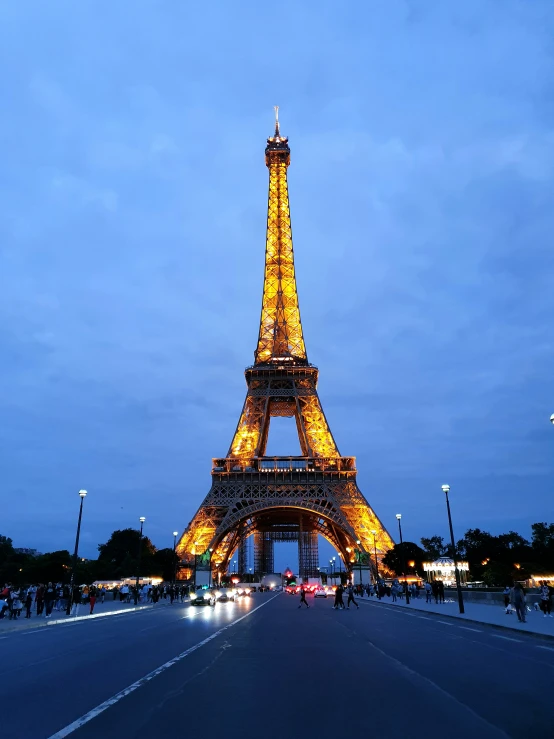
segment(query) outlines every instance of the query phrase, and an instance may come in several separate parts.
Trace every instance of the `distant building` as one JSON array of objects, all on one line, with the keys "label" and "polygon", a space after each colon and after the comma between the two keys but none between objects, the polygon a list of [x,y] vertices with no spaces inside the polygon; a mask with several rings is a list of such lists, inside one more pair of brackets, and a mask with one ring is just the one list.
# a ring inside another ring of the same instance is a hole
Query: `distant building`
[{"label": "distant building", "polygon": [[19,554],[23,554],[35,557],[40,556],[43,554],[35,549],[29,548],[14,548],[14,552],[18,553]]}]

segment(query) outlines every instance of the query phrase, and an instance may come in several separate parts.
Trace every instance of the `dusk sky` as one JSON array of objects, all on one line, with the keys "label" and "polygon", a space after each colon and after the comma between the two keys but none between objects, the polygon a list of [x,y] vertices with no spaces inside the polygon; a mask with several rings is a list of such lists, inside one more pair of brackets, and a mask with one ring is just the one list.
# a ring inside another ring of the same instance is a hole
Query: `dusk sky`
[{"label": "dusk sky", "polygon": [[[456,536],[475,526],[497,533],[513,529],[528,537],[533,521],[553,521],[554,429],[548,421],[554,410],[554,204],[554,4],[549,0],[294,2],[91,2],[15,3],[0,0],[1,190],[0,249],[1,494],[0,533],[12,537],[15,545],[47,550],[73,549],[80,488],[87,488],[80,554],[92,557],[114,529],[138,525],[138,516],[146,516],[145,531],[158,547],[171,546],[173,529],[182,532],[209,490],[211,458],[227,452],[245,396],[244,368],[253,362],[261,303],[267,198],[266,139],[273,131],[273,105],[280,104],[281,129],[291,145],[289,184],[300,306],[309,360],[320,368],[319,394],[341,454],[357,456],[360,488],[394,538],[397,512],[402,512],[404,539],[448,533],[442,483],[449,483]],[[299,453],[293,419],[276,419],[267,453]],[[289,564],[289,552],[276,550],[276,566]]]}]

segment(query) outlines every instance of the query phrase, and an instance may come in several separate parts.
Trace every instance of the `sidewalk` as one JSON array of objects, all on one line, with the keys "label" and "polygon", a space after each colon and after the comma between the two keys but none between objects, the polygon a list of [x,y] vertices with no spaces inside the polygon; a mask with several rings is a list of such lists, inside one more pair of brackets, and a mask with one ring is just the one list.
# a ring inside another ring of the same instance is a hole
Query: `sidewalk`
[{"label": "sidewalk", "polygon": [[516,614],[507,615],[503,606],[499,605],[485,605],[472,602],[464,602],[465,613],[463,615],[459,613],[458,601],[450,600],[442,604],[425,603],[425,597],[417,599],[410,598],[410,604],[406,605],[403,599],[393,603],[391,598],[384,597],[380,602],[375,596],[367,598],[357,598],[358,603],[369,602],[394,608],[409,609],[426,613],[504,628],[533,635],[554,639],[554,618],[544,618],[543,612],[531,610],[527,612],[527,623],[519,623]]},{"label": "sidewalk", "polygon": [[[112,616],[120,616],[140,610],[163,607],[171,601],[163,599],[157,604],[140,602],[135,609],[133,602],[129,603],[118,601],[105,601],[104,604],[97,602],[92,616],[89,615],[90,608],[89,604],[80,604],[78,616],[67,616],[65,612],[53,610],[50,618],[45,618],[44,613],[38,617],[34,611],[30,619],[24,617],[25,609],[17,620],[9,620],[8,616],[0,620],[0,637],[5,634],[61,624]],[[177,601],[174,605],[181,605]]]}]

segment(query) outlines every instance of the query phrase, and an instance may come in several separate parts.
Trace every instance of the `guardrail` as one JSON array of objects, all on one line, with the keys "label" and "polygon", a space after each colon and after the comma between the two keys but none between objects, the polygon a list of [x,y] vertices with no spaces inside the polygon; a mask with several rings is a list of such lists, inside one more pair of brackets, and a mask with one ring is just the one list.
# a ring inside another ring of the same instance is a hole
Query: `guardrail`
[{"label": "guardrail", "polygon": [[294,473],[323,471],[327,472],[356,471],[355,457],[312,458],[308,457],[262,457],[249,459],[231,458],[213,458],[212,473],[263,473],[286,472]]}]

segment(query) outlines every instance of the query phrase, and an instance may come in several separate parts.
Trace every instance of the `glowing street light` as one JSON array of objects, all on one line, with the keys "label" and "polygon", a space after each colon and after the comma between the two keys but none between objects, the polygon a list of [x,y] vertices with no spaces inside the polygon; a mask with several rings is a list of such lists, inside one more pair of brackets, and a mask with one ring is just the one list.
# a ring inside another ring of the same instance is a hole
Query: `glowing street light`
[{"label": "glowing street light", "polygon": [[139,583],[141,560],[141,556],[143,533],[143,528],[146,517],[139,517],[140,525],[140,533],[138,549],[137,568],[135,591],[134,598],[135,606],[137,606],[139,597]]},{"label": "glowing street light", "polygon": [[460,576],[457,562],[454,535],[448,494],[450,490],[450,485],[442,485],[442,491],[445,492],[450,532],[452,552],[452,557],[454,564],[456,584],[460,614],[465,613],[463,598],[460,581]]},{"label": "glowing street light", "polygon": [[173,553],[174,557],[173,558],[174,562],[173,573],[173,586],[175,590],[176,580],[176,571],[177,563],[176,546],[176,542],[178,534],[178,532],[174,530],[173,535],[174,539],[173,548]]},{"label": "glowing street light", "polygon": [[398,521],[400,539],[402,568],[404,576],[405,587],[406,601],[406,605],[408,605],[410,601],[409,598],[409,592],[406,574],[405,556],[404,545],[402,536],[401,519],[401,514],[395,514]]},{"label": "glowing street light", "polygon": [[81,489],[79,492],[80,500],[80,505],[76,537],[74,552],[73,557],[68,600],[67,599],[66,615],[70,616],[73,600],[73,591],[75,574],[78,556],[78,551],[83,507],[84,499],[87,494],[86,490]]}]

